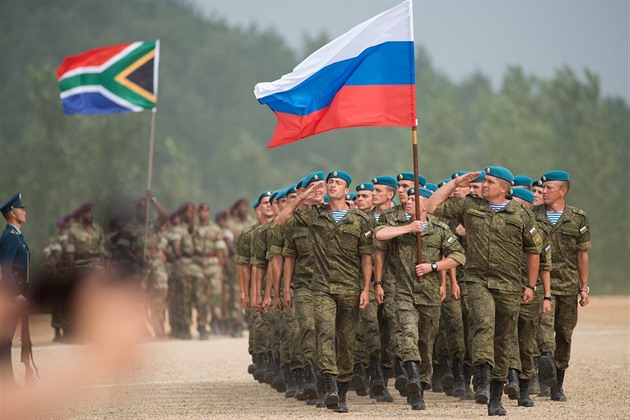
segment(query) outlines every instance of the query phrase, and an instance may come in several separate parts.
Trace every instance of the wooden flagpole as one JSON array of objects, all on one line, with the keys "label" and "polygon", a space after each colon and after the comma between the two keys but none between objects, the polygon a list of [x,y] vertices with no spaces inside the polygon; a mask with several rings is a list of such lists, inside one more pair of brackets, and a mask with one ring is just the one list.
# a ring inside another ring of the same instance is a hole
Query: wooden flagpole
[{"label": "wooden flagpole", "polygon": [[[412,127],[412,141],[413,155],[414,177],[414,186],[415,208],[415,219],[419,221],[420,219],[420,211],[419,188],[418,152],[417,129],[417,125]],[[417,264],[422,263],[422,243],[421,234],[419,231],[416,235],[417,241]]]}]

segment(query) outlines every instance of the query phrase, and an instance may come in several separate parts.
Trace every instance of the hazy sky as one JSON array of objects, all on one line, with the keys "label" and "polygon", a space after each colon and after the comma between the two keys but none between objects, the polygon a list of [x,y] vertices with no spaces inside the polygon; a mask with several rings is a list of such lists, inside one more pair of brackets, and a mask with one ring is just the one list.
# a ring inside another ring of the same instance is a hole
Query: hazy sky
[{"label": "hazy sky", "polygon": [[[618,1],[479,1],[470,0],[450,1],[427,1],[415,0],[413,4],[415,42],[425,46],[435,67],[457,83],[477,70],[488,76],[495,87],[499,86],[508,65],[519,64],[526,73],[551,78],[556,70],[565,64],[572,67],[584,81],[583,69],[587,68],[599,74],[604,95],[622,97],[630,104],[629,79],[629,48],[630,0]],[[273,28],[298,50],[302,47],[302,34],[316,35],[325,30],[332,39],[357,24],[397,4],[396,0],[191,0],[208,12],[225,18],[230,24],[245,25],[255,22],[261,28]]]}]

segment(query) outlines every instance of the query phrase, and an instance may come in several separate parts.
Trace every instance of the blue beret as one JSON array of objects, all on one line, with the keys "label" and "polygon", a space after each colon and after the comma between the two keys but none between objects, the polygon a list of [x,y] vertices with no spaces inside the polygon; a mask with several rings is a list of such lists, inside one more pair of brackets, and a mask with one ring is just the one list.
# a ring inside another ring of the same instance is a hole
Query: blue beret
[{"label": "blue beret", "polygon": [[[397,175],[397,179],[398,181],[405,180],[414,182],[413,174],[414,176],[413,172],[402,172]],[[427,181],[425,177],[419,174],[418,177],[418,181],[420,186],[424,186],[426,185]]]},{"label": "blue beret", "polygon": [[425,188],[431,191],[435,191],[439,188],[438,187],[436,184],[432,183],[427,183],[425,186]]},{"label": "blue beret", "polygon": [[532,178],[522,175],[516,175],[515,177],[514,175],[513,185],[516,186],[524,186],[529,187],[532,182]]},{"label": "blue beret", "polygon": [[554,170],[546,173],[542,175],[540,179],[544,182],[549,181],[570,181],[570,177],[568,173],[564,171],[558,170]]},{"label": "blue beret", "polygon": [[485,168],[485,173],[487,174],[506,181],[513,185],[514,178],[513,174],[507,169],[503,167],[495,166],[489,166]]},{"label": "blue beret", "polygon": [[347,201],[351,201],[355,199],[356,198],[356,194],[354,193],[348,193],[347,195],[346,193],[345,200]]},{"label": "blue beret", "polygon": [[282,190],[275,190],[277,191],[273,191],[270,197],[270,201],[272,201],[276,200],[278,195],[281,191]]},{"label": "blue beret", "polygon": [[442,186],[451,181],[451,179],[449,178],[447,178],[441,181],[437,184],[438,188],[442,187]]},{"label": "blue beret", "polygon": [[372,183],[375,185],[384,185],[392,188],[397,189],[398,185],[397,181],[394,177],[388,176],[379,176],[372,179]]},{"label": "blue beret", "polygon": [[[430,196],[434,193],[433,192],[426,188],[420,188],[419,191],[419,196],[427,198],[432,197]],[[412,196],[416,193],[415,192],[414,188],[409,188],[407,191],[408,196]]]},{"label": "blue beret", "polygon": [[516,197],[526,201],[532,204],[534,203],[535,197],[533,193],[526,189],[522,188],[513,188],[511,191],[511,196]]},{"label": "blue beret", "polygon": [[484,171],[480,171],[480,175],[474,180],[470,182],[475,183],[481,183],[483,182],[485,177],[485,173]]},{"label": "blue beret", "polygon": [[465,171],[457,171],[451,174],[451,179],[454,179],[460,176],[466,175],[469,172]]},{"label": "blue beret", "polygon": [[0,212],[3,214],[8,212],[14,209],[15,208],[24,208],[24,206],[21,201],[21,193],[17,192],[19,193],[16,193],[9,199],[0,207]]},{"label": "blue beret", "polygon": [[303,178],[299,180],[295,185],[295,189],[297,190],[303,188],[303,183],[305,179],[306,178]]},{"label": "blue beret", "polygon": [[329,203],[329,199],[327,195],[324,195],[323,200],[324,203]]},{"label": "blue beret", "polygon": [[538,187],[542,188],[544,185],[543,180],[542,182],[539,178],[538,180],[534,180],[531,185],[533,186],[531,187]]},{"label": "blue beret", "polygon": [[327,181],[331,178],[338,178],[342,179],[347,182],[348,187],[349,187],[352,181],[352,180],[351,176],[347,173],[343,171],[331,171],[326,178],[326,182]]},{"label": "blue beret", "polygon": [[302,187],[305,188],[312,183],[318,181],[323,181],[325,176],[323,171],[316,171],[318,172],[313,172],[304,178],[302,183]]},{"label": "blue beret", "polygon": [[278,191],[276,196],[276,200],[278,200],[282,199],[287,198],[287,194],[288,188],[286,188]]},{"label": "blue beret", "polygon": [[371,183],[362,183],[357,186],[356,189],[357,192],[362,191],[373,191],[373,184]]},{"label": "blue beret", "polygon": [[286,189],[286,196],[287,196],[296,192],[296,185],[298,184],[294,184],[290,186]]}]

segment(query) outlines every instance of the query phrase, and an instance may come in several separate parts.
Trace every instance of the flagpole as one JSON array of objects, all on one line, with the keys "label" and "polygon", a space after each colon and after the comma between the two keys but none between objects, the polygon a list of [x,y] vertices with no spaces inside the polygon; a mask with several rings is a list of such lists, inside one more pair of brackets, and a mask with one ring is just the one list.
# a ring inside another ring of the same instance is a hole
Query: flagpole
[{"label": "flagpole", "polygon": [[[417,124],[412,127],[412,141],[413,155],[414,177],[414,186],[415,208],[415,218],[418,222],[420,219],[420,209],[419,190],[419,186],[418,153],[417,128]],[[417,243],[417,264],[422,263],[422,245],[421,232],[416,233]]]},{"label": "flagpole", "polygon": [[156,117],[157,109],[156,107],[152,109],[150,136],[149,153],[148,166],[147,193],[145,227],[144,244],[143,259],[143,263],[146,259],[147,243],[148,234],[149,232],[149,227],[150,211],[151,199],[150,194],[152,186],[153,159],[154,153],[154,143],[155,133]]}]

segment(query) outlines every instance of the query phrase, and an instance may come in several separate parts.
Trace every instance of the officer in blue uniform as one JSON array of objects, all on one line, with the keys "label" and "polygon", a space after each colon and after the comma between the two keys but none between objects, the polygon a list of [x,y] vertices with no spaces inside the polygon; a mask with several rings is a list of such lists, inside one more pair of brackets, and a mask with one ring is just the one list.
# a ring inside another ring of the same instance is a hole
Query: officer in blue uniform
[{"label": "officer in blue uniform", "polygon": [[18,321],[23,310],[26,310],[26,296],[28,288],[28,274],[30,262],[30,252],[21,231],[22,224],[26,222],[26,212],[21,201],[21,194],[17,193],[0,207],[0,211],[7,221],[7,226],[0,238],[0,266],[1,270],[0,289],[0,295],[3,301],[8,303],[3,311],[3,315],[0,319],[0,383],[5,390],[15,385],[11,357],[11,348]]}]

